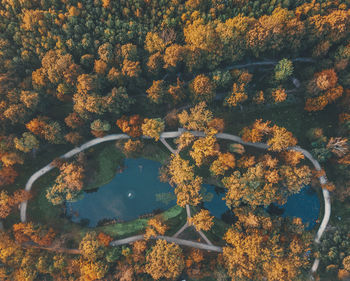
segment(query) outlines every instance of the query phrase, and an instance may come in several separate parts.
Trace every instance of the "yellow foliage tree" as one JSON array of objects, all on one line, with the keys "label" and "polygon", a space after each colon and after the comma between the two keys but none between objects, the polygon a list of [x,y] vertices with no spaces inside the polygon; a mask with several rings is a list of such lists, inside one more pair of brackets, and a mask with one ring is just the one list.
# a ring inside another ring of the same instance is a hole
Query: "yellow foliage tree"
[{"label": "yellow foliage tree", "polygon": [[202,101],[209,102],[213,100],[215,94],[214,91],[214,85],[211,81],[210,78],[202,74],[198,75],[197,75],[190,85],[190,89],[193,95],[194,100],[198,102]]},{"label": "yellow foliage tree", "polygon": [[166,45],[162,38],[156,33],[152,32],[148,32],[146,36],[145,45],[145,49],[150,53],[161,52],[165,50]]},{"label": "yellow foliage tree", "polygon": [[181,248],[177,245],[173,243],[171,245],[164,240],[157,240],[156,244],[146,258],[146,262],[145,271],[152,276],[153,280],[158,280],[161,278],[175,279],[180,275],[184,267],[184,259]]},{"label": "yellow foliage tree", "polygon": [[213,115],[211,111],[207,109],[205,102],[200,102],[194,107],[190,109],[190,113],[189,113],[185,110],[178,115],[179,121],[181,125],[185,128],[189,130],[195,130],[204,131],[208,126],[209,122],[211,122],[213,118]]},{"label": "yellow foliage tree", "polygon": [[155,237],[158,235],[164,235],[167,229],[167,226],[158,219],[154,218],[153,218],[148,221],[148,226],[144,235],[145,240],[147,240],[151,238],[151,237]]},{"label": "yellow foliage tree", "polygon": [[144,122],[141,127],[142,129],[143,135],[148,136],[155,139],[157,141],[159,140],[160,136],[160,135],[164,130],[165,126],[164,121],[163,122],[160,118],[152,119],[145,118],[144,121]]},{"label": "yellow foliage tree", "polygon": [[228,96],[225,100],[225,104],[230,105],[228,106],[234,107],[242,103],[248,99],[248,96],[245,91],[245,84],[236,85],[238,84],[236,83],[233,84],[232,92],[229,97]]},{"label": "yellow foliage tree", "polygon": [[192,217],[188,219],[188,221],[190,225],[194,225],[197,231],[202,231],[200,230],[208,231],[210,230],[214,223],[213,220],[214,216],[211,216],[209,211],[204,209],[201,210],[201,211],[196,214]]},{"label": "yellow foliage tree", "polygon": [[218,154],[218,145],[216,141],[216,137],[212,134],[208,134],[206,137],[198,139],[193,143],[192,148],[190,152],[191,157],[195,160],[197,166],[201,166],[204,162],[208,160],[208,157],[213,156]]}]

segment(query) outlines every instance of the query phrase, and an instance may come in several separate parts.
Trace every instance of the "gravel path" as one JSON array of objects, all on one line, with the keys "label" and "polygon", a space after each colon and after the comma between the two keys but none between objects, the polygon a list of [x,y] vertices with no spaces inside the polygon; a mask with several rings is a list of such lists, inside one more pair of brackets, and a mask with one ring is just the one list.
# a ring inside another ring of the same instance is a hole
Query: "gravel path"
[{"label": "gravel path", "polygon": [[[162,239],[168,241],[166,242],[175,243],[181,245],[200,249],[205,250],[218,252],[222,252],[222,248],[217,246],[204,244],[205,243],[200,243],[192,241],[177,238],[173,237],[163,236],[157,236],[155,237],[150,238],[153,239]],[[139,240],[143,240],[144,239],[144,235],[137,235],[123,239],[113,241],[109,244],[112,246],[118,246],[131,243]]]}]

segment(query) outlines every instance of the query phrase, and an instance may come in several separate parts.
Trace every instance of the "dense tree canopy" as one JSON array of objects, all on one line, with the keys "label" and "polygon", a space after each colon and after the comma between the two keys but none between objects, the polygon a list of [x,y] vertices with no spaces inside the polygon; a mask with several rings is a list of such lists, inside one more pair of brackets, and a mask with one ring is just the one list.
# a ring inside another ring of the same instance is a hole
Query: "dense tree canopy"
[{"label": "dense tree canopy", "polygon": [[[5,230],[0,235],[0,280],[125,280],[176,279],[184,268],[190,278],[199,279],[205,275],[216,280],[246,280],[299,280],[307,269],[308,230],[303,229],[299,220],[289,221],[267,216],[261,209],[274,202],[282,203],[310,182],[317,188],[319,175],[327,175],[328,183],[320,187],[332,190],[332,206],[337,216],[331,219],[333,237],[328,236],[318,251],[327,280],[346,278],[350,273],[347,232],[339,227],[340,222],[348,227],[346,218],[350,191],[350,5],[346,0],[281,1],[167,0],[154,1],[122,0],[58,1],[54,0],[1,0],[0,8],[0,214]],[[173,225],[184,213],[167,223],[162,217],[141,219],[134,230],[132,225],[124,228],[117,217],[115,224],[99,226],[98,234],[87,232],[83,221],[74,225],[67,220],[65,202],[78,199],[86,188],[92,188],[96,179],[107,182],[115,172],[123,169],[101,152],[101,146],[89,148],[85,154],[65,161],[61,159],[51,162],[56,168],[35,182],[31,193],[22,191],[31,175],[60,155],[91,139],[124,132],[132,138],[118,143],[115,149],[124,157],[148,157],[162,162],[162,177],[172,185],[179,207],[190,205],[194,216],[188,220],[198,230],[208,231],[219,242],[221,231],[208,211],[202,209],[207,198],[203,184],[215,184],[223,193],[224,201],[238,221],[226,231],[224,253],[217,259],[211,254],[187,250],[163,241],[139,241],[131,246],[109,248],[110,239],[119,239],[119,229],[145,235],[147,239],[179,227]],[[157,145],[163,131],[177,131],[179,127],[184,129],[179,137],[168,143],[177,153],[167,158]],[[268,151],[256,150],[240,144],[216,138],[217,133],[240,135],[245,142],[268,144]],[[312,172],[303,154],[292,150],[298,144],[308,150],[322,165],[322,172]],[[19,222],[18,205],[30,199],[26,223]],[[75,256],[56,251],[68,248],[79,248],[82,253]],[[190,131],[201,131],[201,137]]]}]

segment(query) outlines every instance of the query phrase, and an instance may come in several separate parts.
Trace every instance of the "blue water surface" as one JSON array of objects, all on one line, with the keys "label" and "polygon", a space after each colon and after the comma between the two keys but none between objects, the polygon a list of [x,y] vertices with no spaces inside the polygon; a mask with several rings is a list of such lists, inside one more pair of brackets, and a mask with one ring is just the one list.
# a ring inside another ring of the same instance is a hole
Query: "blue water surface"
[{"label": "blue water surface", "polygon": [[316,225],[318,217],[319,217],[320,205],[319,199],[316,192],[309,186],[303,187],[299,193],[289,196],[286,204],[282,205],[275,204],[284,210],[282,217],[297,217],[301,218],[304,224],[308,224],[307,229],[311,229]]},{"label": "blue water surface", "polygon": [[135,219],[142,215],[150,213],[155,210],[160,209],[165,210],[177,203],[173,200],[167,204],[156,200],[156,194],[173,192],[173,188],[167,183],[160,182],[158,178],[158,172],[161,165],[159,162],[149,160],[147,159],[139,158],[137,159],[125,159],[123,172],[117,174],[111,182],[101,187],[95,192],[84,192],[82,199],[75,202],[66,203],[67,210],[67,214],[72,216],[72,221],[79,222],[83,219],[89,219],[89,226],[96,226],[98,222],[103,219],[115,219],[119,221],[126,221]]},{"label": "blue water surface", "polygon": [[[112,181],[101,187],[95,192],[84,192],[83,198],[75,202],[66,203],[67,213],[75,223],[85,219],[89,220],[89,226],[94,227],[103,219],[115,219],[118,221],[127,221],[135,219],[143,215],[151,213],[157,210],[165,210],[176,204],[175,196],[172,187],[167,183],[160,182],[158,177],[161,164],[158,162],[142,158],[136,159],[125,159],[124,166],[124,170],[116,175]],[[309,186],[305,186],[299,193],[289,197],[286,204],[281,206],[277,204],[273,204],[278,210],[280,214],[285,217],[300,217],[304,224],[308,224],[309,229],[315,225],[318,218],[320,207],[320,203],[317,195]],[[203,207],[207,209],[217,218],[229,221],[233,218],[233,214],[226,205],[225,200],[223,200],[224,194],[219,192],[212,185],[204,184],[207,193],[211,193],[212,200],[203,203]],[[168,200],[160,200],[159,197],[168,198]]]}]

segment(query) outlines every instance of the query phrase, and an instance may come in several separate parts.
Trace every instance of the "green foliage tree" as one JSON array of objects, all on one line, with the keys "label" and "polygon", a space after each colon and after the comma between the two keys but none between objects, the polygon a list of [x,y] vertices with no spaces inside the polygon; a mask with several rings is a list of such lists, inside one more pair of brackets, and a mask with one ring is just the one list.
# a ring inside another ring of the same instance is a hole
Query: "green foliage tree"
[{"label": "green foliage tree", "polygon": [[294,69],[292,61],[291,61],[287,59],[281,59],[275,67],[275,79],[278,81],[283,81],[285,80],[293,74],[293,71]]}]

